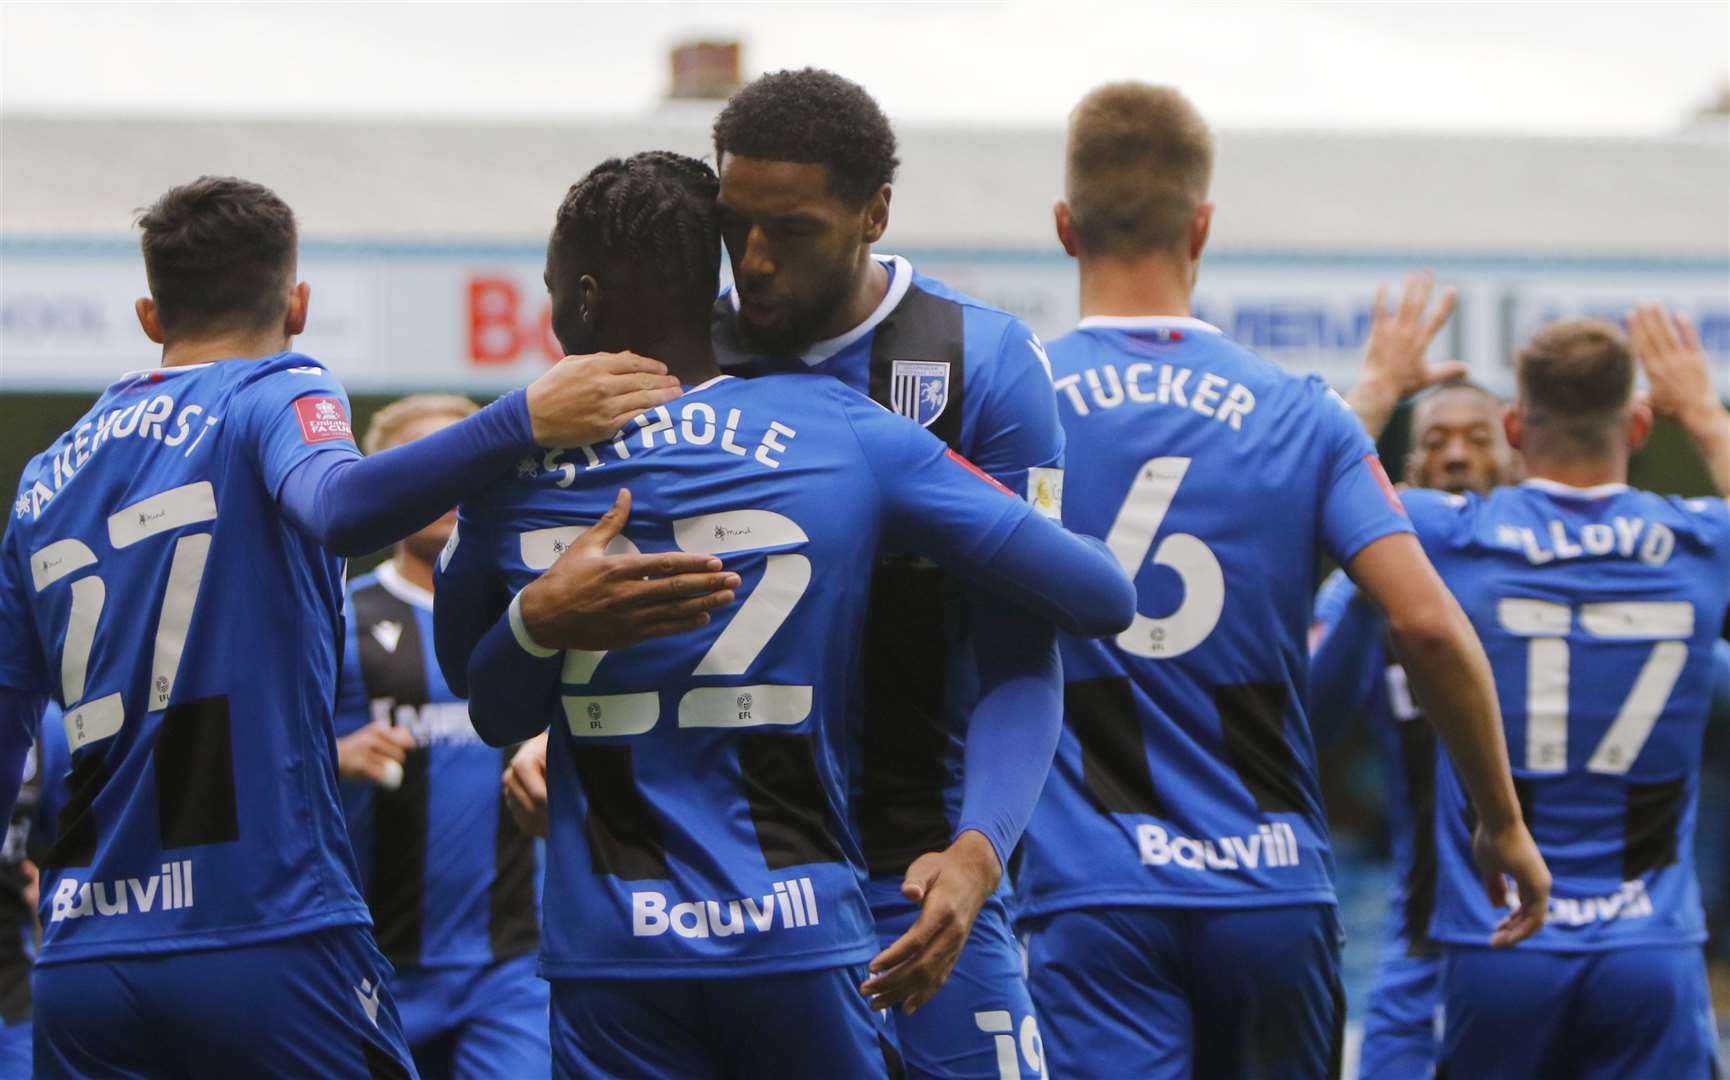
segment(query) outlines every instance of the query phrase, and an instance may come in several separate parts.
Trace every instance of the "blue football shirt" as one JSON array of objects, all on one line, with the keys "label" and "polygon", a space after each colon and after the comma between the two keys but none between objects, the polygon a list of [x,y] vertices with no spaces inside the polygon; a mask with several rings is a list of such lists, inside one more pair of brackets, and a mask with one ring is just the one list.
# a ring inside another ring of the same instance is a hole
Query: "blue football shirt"
[{"label": "blue football shirt", "polygon": [[[886,295],[866,321],[839,337],[815,343],[798,357],[772,358],[757,355],[737,332],[736,299],[729,291],[715,304],[714,341],[723,370],[738,377],[784,371],[830,376],[922,426],[1015,493],[1056,518],[1061,500],[1063,441],[1044,348],[1024,322],[916,271],[904,257],[876,256],[890,274]],[[863,677],[852,708],[860,745],[852,779],[864,853],[873,878],[868,888],[874,910],[900,914],[915,907],[899,893],[905,870],[919,854],[948,847],[959,819],[963,793],[962,739],[981,694],[971,623],[977,617],[966,588],[906,550],[886,549],[872,573],[870,613],[863,648]]]},{"label": "blue football shirt", "polygon": [[539,872],[535,841],[518,829],[503,802],[500,777],[514,750],[486,747],[470,722],[466,703],[451,693],[434,659],[432,593],[406,580],[387,562],[348,583],[347,637],[336,703],[335,730],[340,738],[378,719],[412,733],[416,744],[405,760],[403,782],[393,791],[362,781],[343,781],[341,792],[350,837],[380,949],[399,968],[479,966],[534,952],[538,943],[537,891]]},{"label": "blue football shirt", "polygon": [[[1705,929],[1694,865],[1694,836],[1703,733],[1710,704],[1713,650],[1730,604],[1730,509],[1723,500],[1665,497],[1616,485],[1580,490],[1535,479],[1479,497],[1413,491],[1404,498],[1424,547],[1475,627],[1494,669],[1512,770],[1528,825],[1554,876],[1549,918],[1541,932],[1519,948],[1562,951],[1694,943],[1704,940]],[[1500,915],[1485,898],[1470,856],[1470,810],[1458,777],[1444,760],[1437,777],[1440,887],[1432,935],[1443,943],[1483,945]]]},{"label": "blue football shirt", "polygon": [[1185,317],[1091,318],[1049,348],[1068,443],[1064,522],[1075,531],[1103,537],[1138,588],[1138,613],[1131,628],[1110,641],[1064,640],[1065,726],[1054,768],[1028,833],[1016,883],[1022,916],[1100,905],[1241,907],[1333,901],[1331,860],[1306,714],[1308,630],[1315,570],[1323,554],[1344,563],[1371,541],[1409,528],[1363,429],[1346,405],[1317,378],[1295,376],[1235,345],[1206,323]]},{"label": "blue football shirt", "polygon": [[854,745],[849,704],[856,687],[872,563],[880,542],[918,551],[953,567],[987,562],[1033,508],[962,462],[917,423],[895,416],[833,380],[787,375],[749,380],[719,377],[639,420],[607,444],[526,460],[514,478],[460,507],[458,529],[441,562],[439,595],[468,597],[520,589],[536,577],[628,487],[634,497],[629,525],[613,550],[714,553],[743,578],[738,601],[703,630],[645,642],[612,653],[568,652],[563,661],[561,699],[549,716],[549,836],[541,969],[546,978],[735,976],[810,970],[863,962],[878,951],[862,882],[865,860],[848,796]]},{"label": "blue football shirt", "polygon": [[338,801],[331,717],[341,630],[341,565],[281,517],[275,495],[293,468],[316,453],[356,454],[341,383],[314,359],[289,353],[129,374],[107,389],[88,413],[25,467],[0,559],[0,685],[49,695],[62,707],[71,764],[58,838],[42,870],[43,963],[246,944],[366,921]]}]

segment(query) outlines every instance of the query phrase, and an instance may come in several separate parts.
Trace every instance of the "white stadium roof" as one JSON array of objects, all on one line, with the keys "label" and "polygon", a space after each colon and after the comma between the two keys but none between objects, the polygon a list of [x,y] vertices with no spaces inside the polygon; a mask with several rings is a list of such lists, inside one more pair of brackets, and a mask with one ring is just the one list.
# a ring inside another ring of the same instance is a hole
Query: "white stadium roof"
[{"label": "white stadium roof", "polygon": [[[570,123],[186,119],[6,114],[0,117],[0,233],[13,238],[112,238],[127,233],[132,211],[172,185],[202,173],[239,174],[271,185],[296,208],[306,237],[327,240],[540,242],[564,189],[598,159],[653,147],[707,154],[707,115],[700,109],[629,123]],[[1219,207],[1212,247],[1230,251],[1716,258],[1730,256],[1730,134],[1719,128],[1695,137],[1599,139],[1227,131],[1221,134],[1214,195]],[[1052,246],[1049,206],[1060,189],[1062,136],[1058,130],[904,128],[888,247],[1047,250]]]}]

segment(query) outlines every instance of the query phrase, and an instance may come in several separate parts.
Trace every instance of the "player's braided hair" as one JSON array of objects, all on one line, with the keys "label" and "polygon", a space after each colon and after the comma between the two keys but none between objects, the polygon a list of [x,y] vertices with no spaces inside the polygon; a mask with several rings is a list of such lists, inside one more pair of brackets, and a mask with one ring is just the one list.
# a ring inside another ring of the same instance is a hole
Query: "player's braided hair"
[{"label": "player's braided hair", "polygon": [[767,73],[736,92],[714,122],[713,137],[718,156],[729,154],[761,159],[827,165],[831,191],[861,205],[884,184],[892,183],[898,165],[896,137],[882,109],[863,87],[830,71],[808,68]]},{"label": "player's braided hair", "polygon": [[720,255],[719,231],[714,208],[719,185],[715,172],[704,162],[672,152],[650,151],[603,161],[569,189],[558,211],[552,243],[561,256],[579,249],[607,262],[622,262],[639,268],[654,285],[684,300],[699,295],[707,303],[717,292]]}]

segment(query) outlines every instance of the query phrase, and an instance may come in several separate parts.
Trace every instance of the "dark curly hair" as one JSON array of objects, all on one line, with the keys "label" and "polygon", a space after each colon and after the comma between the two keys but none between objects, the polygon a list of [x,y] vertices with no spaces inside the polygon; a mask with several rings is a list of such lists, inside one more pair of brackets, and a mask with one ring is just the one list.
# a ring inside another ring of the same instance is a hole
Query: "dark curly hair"
[{"label": "dark curly hair", "polygon": [[554,263],[562,263],[579,249],[592,259],[636,267],[661,290],[680,300],[700,299],[704,311],[719,286],[720,240],[714,205],[719,185],[715,172],[702,161],[671,152],[651,151],[603,161],[569,189],[558,211],[551,242]]},{"label": "dark curly hair", "polygon": [[178,335],[258,329],[283,318],[296,259],[297,228],[293,211],[274,192],[259,184],[232,177],[205,176],[170,189],[136,217],[149,287],[165,333]]},{"label": "dark curly hair", "polygon": [[863,87],[832,72],[808,67],[797,71],[785,70],[763,75],[735,93],[715,121],[713,135],[718,162],[728,153],[769,160],[827,165],[831,191],[861,204],[882,186],[893,181],[898,164],[896,138],[883,111]]}]

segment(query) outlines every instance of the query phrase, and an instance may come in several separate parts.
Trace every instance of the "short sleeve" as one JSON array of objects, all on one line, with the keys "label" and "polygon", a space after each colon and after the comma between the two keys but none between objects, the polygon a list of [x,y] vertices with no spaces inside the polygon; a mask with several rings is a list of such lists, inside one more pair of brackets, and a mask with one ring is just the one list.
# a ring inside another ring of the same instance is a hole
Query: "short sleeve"
[{"label": "short sleeve", "polygon": [[972,463],[947,448],[944,443],[912,421],[892,413],[861,396],[849,393],[843,406],[881,495],[885,534],[896,546],[919,552],[942,564],[981,565],[989,561],[1034,507]]},{"label": "short sleeve", "polygon": [[349,398],[337,378],[321,366],[310,363],[304,366],[284,367],[261,376],[243,388],[237,398],[242,426],[263,482],[273,498],[277,497],[287,476],[306,460],[322,452],[337,452],[359,457],[353,434]]},{"label": "short sleeve", "polygon": [[0,545],[0,687],[32,694],[51,693],[50,680],[45,667],[46,660],[31,614],[31,587],[28,570],[28,555],[22,548],[22,528],[15,519],[10,524]]},{"label": "short sleeve", "polygon": [[365,726],[369,719],[369,704],[360,668],[358,631],[351,590],[345,589],[343,613],[344,645],[339,673],[334,715],[334,724],[337,737],[345,736]]},{"label": "short sleeve", "polygon": [[1320,394],[1315,405],[1322,435],[1321,444],[1326,463],[1326,488],[1321,507],[1321,528],[1323,543],[1331,559],[1345,565],[1368,544],[1390,534],[1413,531],[1400,500],[1376,454],[1374,445],[1347,404],[1329,389]]},{"label": "short sleeve", "polygon": [[[991,339],[991,355],[969,356],[968,374],[989,372],[974,425],[973,438],[965,448],[970,460],[1021,498],[1042,486],[1048,501],[1060,491],[1065,440],[1051,378],[1049,360],[1036,334],[1018,319],[1008,319],[1002,333]],[[1055,506],[1047,515],[1057,517]]]}]

